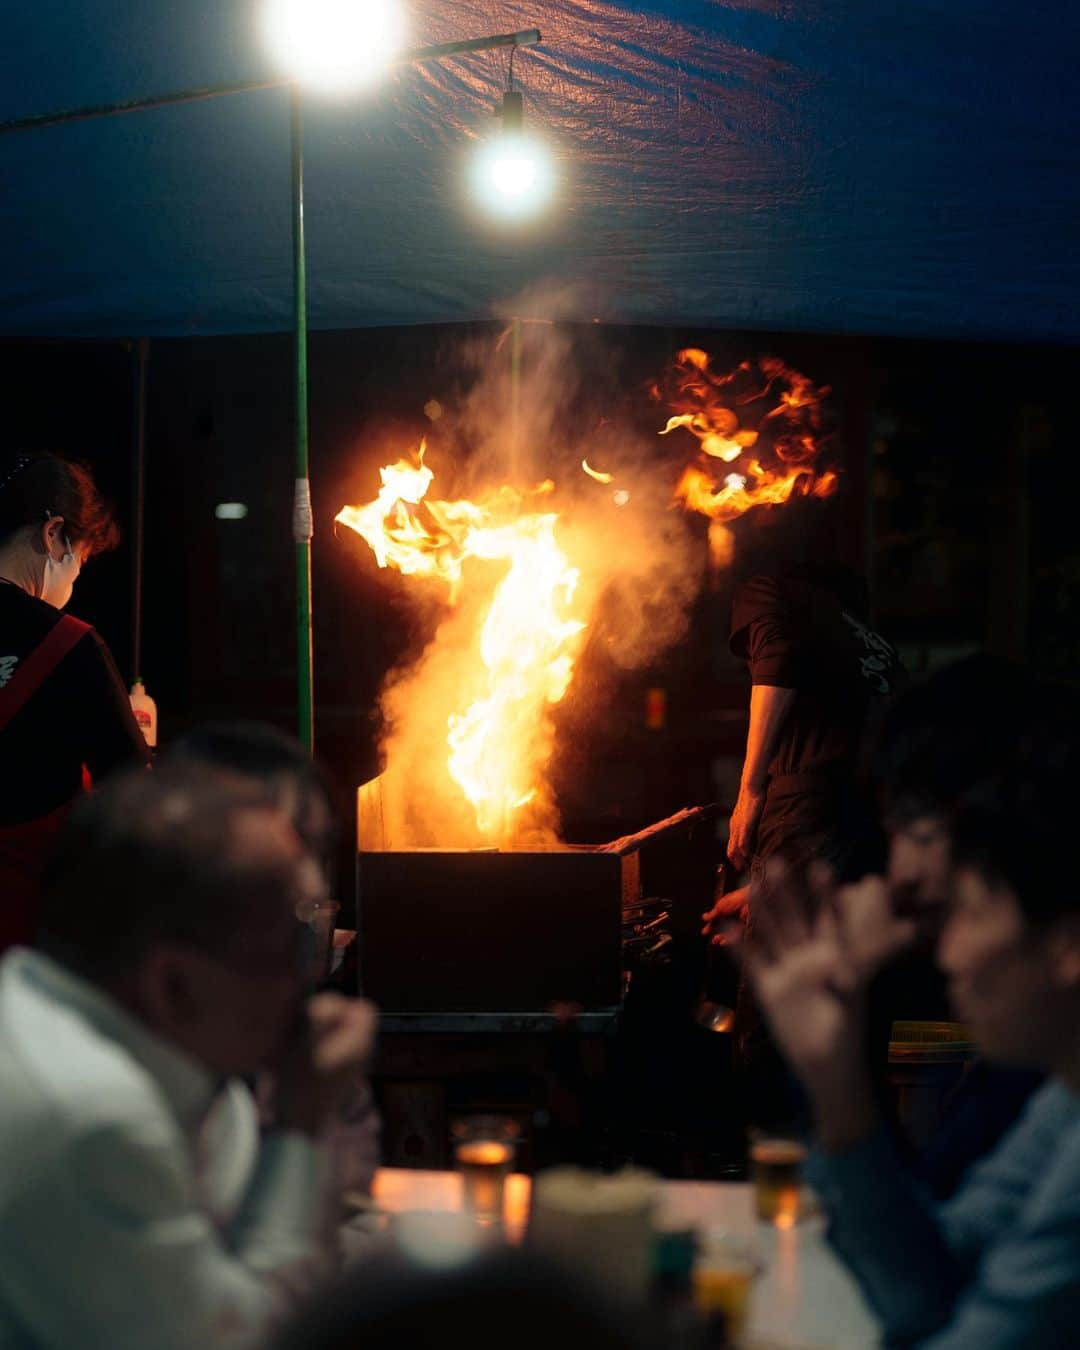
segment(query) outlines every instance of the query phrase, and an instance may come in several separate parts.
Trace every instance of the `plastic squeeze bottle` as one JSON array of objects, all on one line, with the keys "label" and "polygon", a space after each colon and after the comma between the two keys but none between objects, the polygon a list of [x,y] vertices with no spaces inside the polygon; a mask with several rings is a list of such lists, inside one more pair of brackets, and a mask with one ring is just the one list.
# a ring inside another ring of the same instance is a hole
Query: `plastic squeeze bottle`
[{"label": "plastic squeeze bottle", "polygon": [[147,694],[142,679],[137,678],[131,688],[130,700],[134,715],[148,745],[152,750],[157,744],[157,709],[155,701]]}]

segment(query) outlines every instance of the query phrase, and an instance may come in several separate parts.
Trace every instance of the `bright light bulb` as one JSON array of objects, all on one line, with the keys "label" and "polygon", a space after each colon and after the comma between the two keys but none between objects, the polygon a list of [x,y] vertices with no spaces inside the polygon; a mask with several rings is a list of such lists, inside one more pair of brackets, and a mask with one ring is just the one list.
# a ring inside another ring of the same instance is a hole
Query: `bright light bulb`
[{"label": "bright light bulb", "polygon": [[405,17],[399,0],[267,0],[264,13],[264,33],[277,62],[301,83],[329,92],[345,92],[370,86],[403,47],[406,31]]},{"label": "bright light bulb", "polygon": [[492,166],[492,184],[498,192],[507,197],[518,197],[530,191],[535,185],[538,170],[535,161],[527,155],[516,153],[494,160]]},{"label": "bright light bulb", "polygon": [[519,133],[503,133],[479,148],[473,162],[473,189],[480,202],[490,211],[508,217],[525,215],[539,208],[549,197],[552,186],[553,172],[550,154],[542,142],[533,137]]}]

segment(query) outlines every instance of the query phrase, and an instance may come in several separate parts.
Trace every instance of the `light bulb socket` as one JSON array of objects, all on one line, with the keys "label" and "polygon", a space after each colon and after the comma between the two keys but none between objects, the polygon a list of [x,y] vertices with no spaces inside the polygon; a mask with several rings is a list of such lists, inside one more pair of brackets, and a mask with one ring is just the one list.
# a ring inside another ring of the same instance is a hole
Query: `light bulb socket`
[{"label": "light bulb socket", "polygon": [[521,130],[523,125],[523,97],[520,91],[508,90],[503,95],[501,115],[504,132],[517,132]]}]

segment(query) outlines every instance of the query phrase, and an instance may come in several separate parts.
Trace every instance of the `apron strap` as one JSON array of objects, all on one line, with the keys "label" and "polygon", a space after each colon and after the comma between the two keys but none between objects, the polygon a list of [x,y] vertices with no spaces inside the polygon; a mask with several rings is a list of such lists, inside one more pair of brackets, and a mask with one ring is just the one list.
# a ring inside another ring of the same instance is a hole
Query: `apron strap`
[{"label": "apron strap", "polygon": [[87,632],[91,631],[89,625],[69,615],[64,615],[39,644],[18,665],[11,679],[0,691],[0,732],[4,729]]}]

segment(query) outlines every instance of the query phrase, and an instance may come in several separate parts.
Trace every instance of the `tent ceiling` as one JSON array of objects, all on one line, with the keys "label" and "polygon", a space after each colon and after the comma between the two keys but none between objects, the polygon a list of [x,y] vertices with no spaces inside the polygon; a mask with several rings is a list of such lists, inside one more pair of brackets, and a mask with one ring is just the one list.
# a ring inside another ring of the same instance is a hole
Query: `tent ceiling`
[{"label": "tent ceiling", "polygon": [[[480,220],[464,198],[462,156],[487,128],[505,75],[505,52],[395,72],[372,96],[344,104],[307,101],[309,293],[312,326],[333,328],[475,319],[511,308],[582,319],[1028,341],[1080,339],[1080,175],[1078,165],[1080,22],[1068,5],[993,0],[910,0],[902,6],[854,0],[462,0],[410,0],[417,44],[539,25],[545,44],[515,58],[528,116],[554,141],[561,174],[560,201],[541,225],[508,232]],[[175,335],[284,330],[291,320],[287,97],[279,90],[0,137],[1,332],[13,335]],[[0,119],[270,73],[256,33],[256,0],[7,0],[0,24]]]}]

